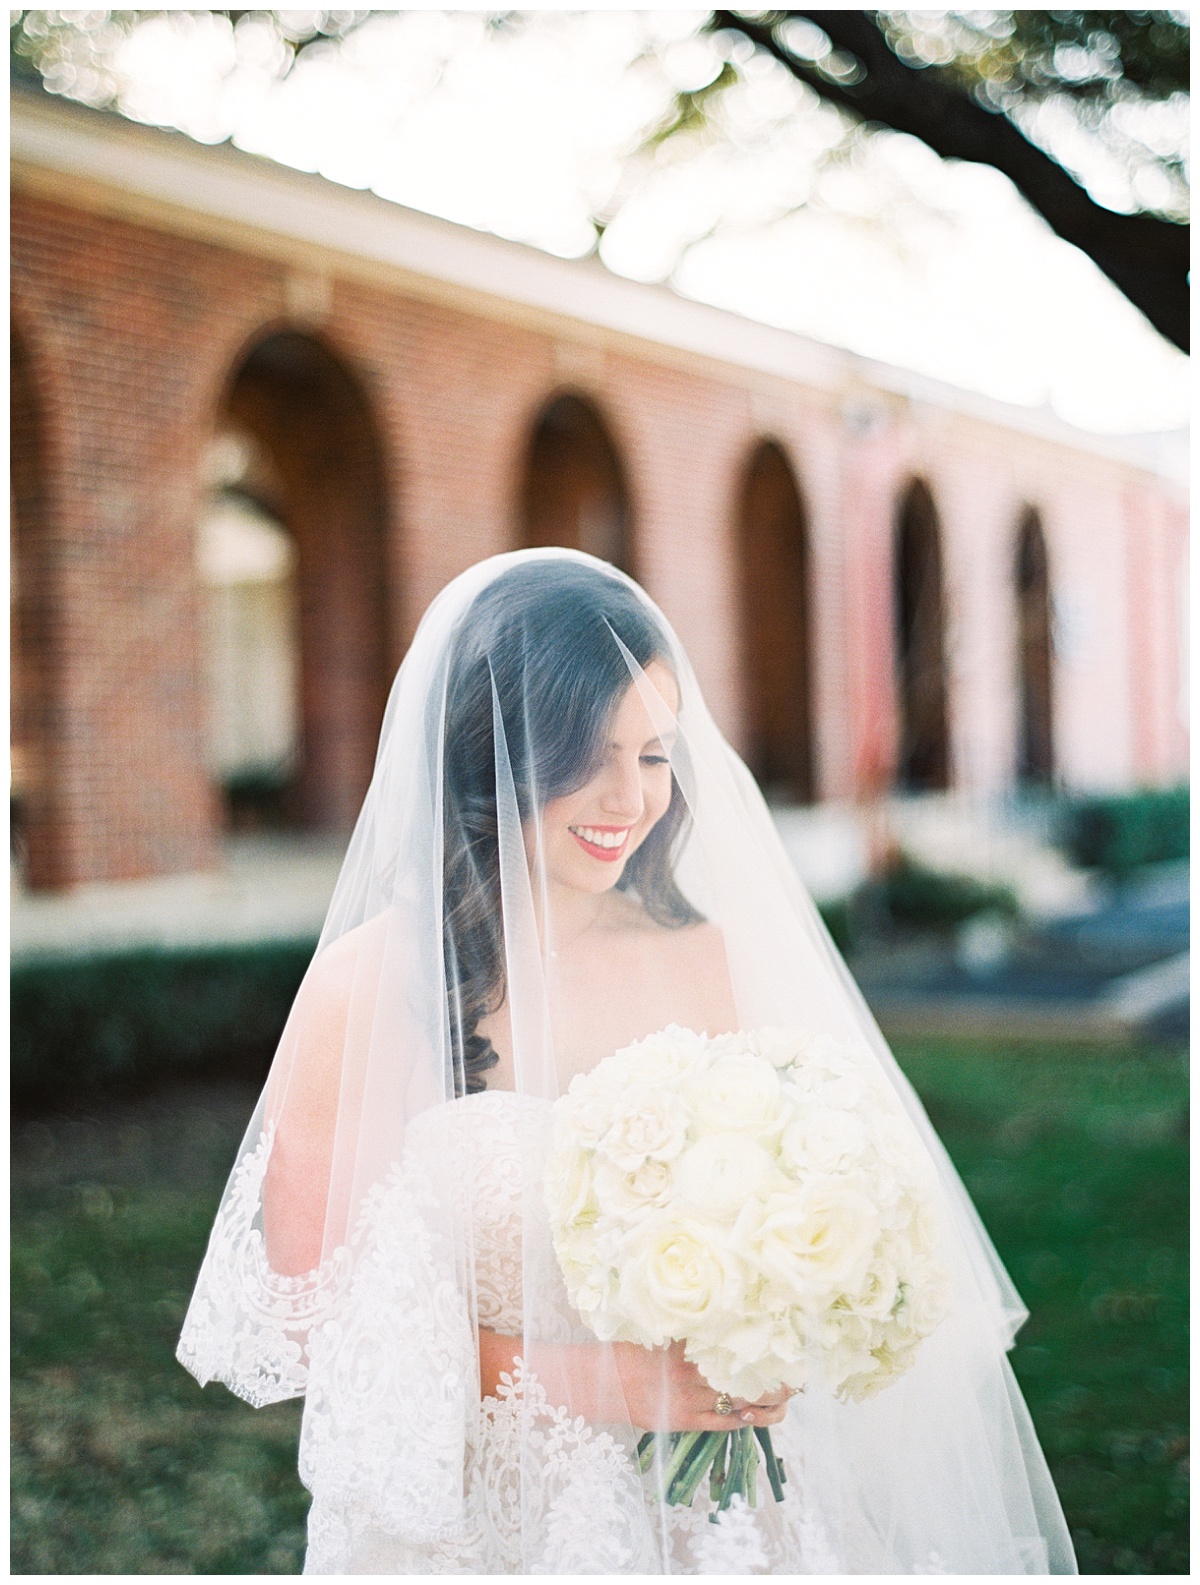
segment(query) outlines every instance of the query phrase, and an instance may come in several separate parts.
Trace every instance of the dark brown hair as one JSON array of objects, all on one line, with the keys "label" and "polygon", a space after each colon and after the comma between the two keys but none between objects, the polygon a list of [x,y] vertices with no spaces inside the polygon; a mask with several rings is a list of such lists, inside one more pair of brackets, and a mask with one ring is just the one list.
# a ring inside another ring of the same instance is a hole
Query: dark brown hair
[{"label": "dark brown hair", "polygon": [[[505,991],[495,758],[494,703],[499,708],[520,818],[584,785],[597,770],[609,720],[632,681],[618,638],[640,666],[669,658],[668,644],[650,612],[628,585],[594,567],[570,560],[545,559],[514,567],[485,588],[465,614],[455,638],[448,673],[444,733],[443,822],[443,941],[455,1094],[476,1092],[486,1088],[485,1072],[499,1060],[493,1045],[477,1032],[480,1019],[502,1006]],[[635,892],[648,914],[663,926],[675,928],[701,920],[674,880],[673,867],[689,822],[685,799],[673,773],[669,807],[625,865],[617,886]]]}]

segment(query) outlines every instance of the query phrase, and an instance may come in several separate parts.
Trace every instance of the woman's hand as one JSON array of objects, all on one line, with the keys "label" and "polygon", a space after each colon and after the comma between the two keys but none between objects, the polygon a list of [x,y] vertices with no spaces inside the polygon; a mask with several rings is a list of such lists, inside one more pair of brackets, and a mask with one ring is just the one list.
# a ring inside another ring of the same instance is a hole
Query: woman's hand
[{"label": "woman's hand", "polygon": [[665,1349],[651,1350],[625,1343],[610,1344],[619,1371],[627,1416],[634,1426],[645,1431],[683,1432],[687,1431],[726,1432],[746,1426],[764,1427],[778,1424],[784,1418],[791,1391],[782,1388],[763,1395],[753,1403],[733,1397],[731,1411],[723,1415],[715,1409],[720,1395],[684,1356],[684,1343],[675,1342]]},{"label": "woman's hand", "polygon": [[[596,1424],[630,1424],[643,1431],[733,1431],[744,1426],[767,1427],[783,1420],[791,1393],[787,1388],[763,1395],[753,1403],[733,1397],[729,1414],[720,1415],[715,1407],[720,1395],[684,1357],[684,1343],[678,1342],[654,1351],[630,1343],[557,1345],[534,1345],[534,1364],[548,1400]],[[513,1371],[516,1357],[524,1353],[523,1339],[478,1328],[481,1397],[496,1396],[501,1373]]]}]

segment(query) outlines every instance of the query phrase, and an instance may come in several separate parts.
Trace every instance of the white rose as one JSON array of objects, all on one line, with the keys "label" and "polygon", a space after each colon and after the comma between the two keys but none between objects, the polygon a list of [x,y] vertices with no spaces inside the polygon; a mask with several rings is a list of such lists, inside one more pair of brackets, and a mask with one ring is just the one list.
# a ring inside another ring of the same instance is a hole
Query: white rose
[{"label": "white rose", "polygon": [[671,1160],[684,1147],[687,1134],[687,1113],[676,1094],[660,1090],[636,1093],[630,1097],[625,1107],[610,1125],[598,1144],[598,1151],[626,1173],[634,1172],[650,1157],[663,1161]]},{"label": "white rose", "polygon": [[860,1121],[845,1112],[814,1104],[803,1107],[784,1131],[781,1140],[781,1152],[785,1161],[795,1169],[821,1173],[833,1172],[848,1165],[861,1157],[866,1143],[866,1133]]},{"label": "white rose", "polygon": [[653,1087],[672,1086],[698,1065],[706,1065],[709,1055],[708,1046],[703,1036],[677,1025],[673,1025],[618,1052],[615,1057],[600,1064],[600,1068],[621,1066],[623,1082]]},{"label": "white rose", "polygon": [[627,1246],[620,1276],[619,1303],[622,1314],[633,1324],[645,1346],[661,1346],[672,1339],[701,1333],[707,1324],[741,1312],[745,1299],[745,1275],[741,1266],[723,1246],[723,1236],[696,1219],[659,1213],[637,1229]]},{"label": "white rose", "polygon": [[555,1139],[571,1146],[594,1149],[620,1109],[621,1086],[601,1081],[598,1069],[596,1073],[580,1076],[573,1080],[565,1097],[556,1104]]},{"label": "white rose", "polygon": [[779,1078],[770,1063],[755,1055],[719,1057],[708,1069],[689,1080],[683,1093],[692,1110],[694,1133],[744,1131],[764,1135],[778,1129],[786,1118]]},{"label": "white rose", "polygon": [[595,1217],[596,1207],[591,1159],[585,1151],[559,1146],[552,1154],[548,1165],[546,1179],[546,1201],[553,1226],[565,1227],[580,1220]]},{"label": "white rose", "polygon": [[901,1291],[901,1300],[896,1317],[897,1322],[918,1339],[927,1336],[941,1323],[949,1307],[949,1284],[942,1269],[930,1261],[922,1261],[905,1276]]},{"label": "white rose", "polygon": [[878,1234],[878,1222],[873,1205],[852,1180],[824,1177],[815,1179],[798,1191],[772,1195],[762,1204],[748,1205],[736,1229],[738,1246],[780,1292],[793,1294],[799,1299],[806,1295],[830,1296],[858,1289],[864,1281]]},{"label": "white rose", "polygon": [[762,1147],[744,1135],[711,1134],[702,1138],[685,1150],[675,1164],[675,1182],[678,1195],[691,1206],[708,1215],[723,1218],[733,1215],[763,1187],[772,1171],[772,1159]]},{"label": "white rose", "polygon": [[873,1320],[881,1320],[891,1315],[899,1296],[899,1278],[895,1265],[885,1258],[877,1258],[873,1263],[863,1284],[849,1298],[850,1309],[855,1313]]},{"label": "white rose", "polygon": [[597,1159],[594,1175],[595,1196],[602,1214],[626,1222],[639,1219],[653,1209],[666,1203],[672,1187],[672,1168],[666,1161],[650,1157],[632,1172],[625,1172],[606,1156]]}]

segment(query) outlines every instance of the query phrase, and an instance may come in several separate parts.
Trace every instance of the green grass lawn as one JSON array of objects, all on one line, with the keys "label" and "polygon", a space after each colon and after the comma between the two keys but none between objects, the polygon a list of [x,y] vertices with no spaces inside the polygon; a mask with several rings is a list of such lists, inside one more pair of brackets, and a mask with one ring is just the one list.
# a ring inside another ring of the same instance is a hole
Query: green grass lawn
[{"label": "green grass lawn", "polygon": [[[226,1084],[183,1088],[77,1116],[18,1121],[13,1142],[13,1570],[17,1573],[288,1573],[300,1570],[306,1497],[294,1473],[298,1404],[253,1411],[216,1386],[202,1391],[173,1360],[174,1343],[218,1195],[254,1098],[249,1088]],[[904,1045],[898,1053],[927,1104],[1031,1310],[1014,1362],[1058,1484],[1085,1573],[1187,1573],[1186,1074],[1182,1054],[1133,1050],[1068,1050],[940,1043]]]}]

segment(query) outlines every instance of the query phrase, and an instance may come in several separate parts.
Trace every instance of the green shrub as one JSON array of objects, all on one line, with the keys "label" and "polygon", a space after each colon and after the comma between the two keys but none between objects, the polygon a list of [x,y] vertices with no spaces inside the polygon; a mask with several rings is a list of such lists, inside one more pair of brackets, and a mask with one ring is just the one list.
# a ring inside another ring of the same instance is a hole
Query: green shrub
[{"label": "green shrub", "polygon": [[1127,794],[1086,796],[1069,802],[1063,815],[1062,845],[1078,865],[1099,869],[1117,878],[1127,875],[1142,865],[1189,857],[1190,791],[1186,785],[1168,789],[1146,789]]},{"label": "green shrub", "polygon": [[34,1103],[111,1091],[166,1074],[263,1076],[314,948],[313,939],[189,948],[152,948],[73,957],[47,957],[15,963],[10,984],[12,1095],[18,1103]]},{"label": "green shrub", "polygon": [[1012,889],[1000,883],[983,881],[971,876],[933,870],[905,855],[888,871],[881,884],[882,898],[889,916],[894,922],[925,927],[939,927],[957,924],[979,913],[994,912],[1014,918],[1019,912],[1018,900]]}]

